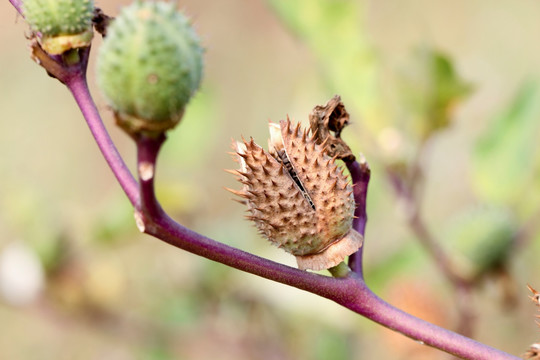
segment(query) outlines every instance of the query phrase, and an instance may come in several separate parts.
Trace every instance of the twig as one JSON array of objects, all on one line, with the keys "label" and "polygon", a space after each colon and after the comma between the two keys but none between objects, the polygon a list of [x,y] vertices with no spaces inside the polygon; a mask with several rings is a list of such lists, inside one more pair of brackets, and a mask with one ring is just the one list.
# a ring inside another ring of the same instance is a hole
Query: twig
[{"label": "twig", "polygon": [[20,0],[9,0],[10,2],[20,15],[24,17],[22,7],[22,1]]},{"label": "twig", "polygon": [[454,296],[459,316],[457,327],[457,331],[467,336],[472,336],[473,330],[474,312],[470,300],[470,293],[474,282],[465,278],[455,271],[449,258],[434,236],[429,230],[422,218],[421,213],[421,197],[423,193],[424,183],[424,176],[421,164],[421,160],[427,145],[425,141],[418,151],[410,167],[409,177],[405,180],[400,176],[387,169],[387,174],[394,188],[396,195],[405,202],[406,216],[409,226],[422,246],[423,246],[443,275],[447,278],[454,289]]},{"label": "twig", "polygon": [[[354,161],[347,161],[345,162],[351,176],[353,184],[353,193],[356,201],[355,218],[353,222],[353,228],[361,234],[365,239],[365,230],[367,222],[366,203],[368,186],[371,174],[370,168],[363,157],[360,162]],[[349,267],[361,277],[363,278],[363,264],[362,262],[364,245],[357,252],[349,257]]]},{"label": "twig", "polygon": [[66,85],[71,92],[81,111],[100,150],[116,178],[132,205],[136,205],[139,201],[139,196],[138,185],[122,158],[107,131],[101,119],[100,115],[90,94],[84,74],[80,74],[72,78]]}]

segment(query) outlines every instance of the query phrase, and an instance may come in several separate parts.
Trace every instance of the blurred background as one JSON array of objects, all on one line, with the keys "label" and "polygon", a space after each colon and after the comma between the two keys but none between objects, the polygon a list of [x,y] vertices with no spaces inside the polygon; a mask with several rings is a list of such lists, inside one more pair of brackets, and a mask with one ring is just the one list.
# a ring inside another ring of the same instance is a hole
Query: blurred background
[{"label": "blurred background", "polygon": [[[206,48],[205,78],[201,90],[191,103],[181,124],[170,134],[159,161],[157,191],[165,209],[182,224],[229,245],[294,266],[294,258],[270,246],[243,217],[245,211],[222,187],[239,187],[223,169],[236,167],[229,155],[231,139],[253,136],[259,144],[266,145],[267,122],[291,117],[306,124],[310,110],[339,93],[351,115],[352,125],[342,133],[356,154],[364,153],[373,170],[367,206],[369,218],[364,253],[367,283],[386,301],[423,318],[519,356],[539,337],[526,284],[539,287],[540,148],[537,139],[540,134],[540,50],[536,40],[540,32],[539,1],[467,1],[229,0],[180,0],[179,7],[191,16]],[[105,163],[68,91],[30,60],[27,40],[28,28],[7,1],[0,2],[0,154],[0,359],[448,359],[447,355],[426,348],[316,296],[231,269],[177,249],[137,232],[130,206]],[[94,81],[94,59],[102,40],[96,36],[89,71],[90,84],[107,127],[129,165],[134,165],[134,145],[116,126]],[[455,272],[467,285],[452,284],[426,249],[425,242],[440,246]],[[95,4],[114,17],[127,1],[102,1]]]}]

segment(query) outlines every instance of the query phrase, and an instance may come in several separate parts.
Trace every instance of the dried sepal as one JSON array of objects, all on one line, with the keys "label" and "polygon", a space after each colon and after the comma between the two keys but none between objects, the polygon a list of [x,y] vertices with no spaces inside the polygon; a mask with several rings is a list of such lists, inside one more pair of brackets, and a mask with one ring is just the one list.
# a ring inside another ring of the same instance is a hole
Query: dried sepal
[{"label": "dried sepal", "polygon": [[539,343],[536,343],[532,344],[525,354],[522,355],[523,359],[530,360],[539,360],[540,358],[540,345]]},{"label": "dried sepal", "polygon": [[[540,360],[540,343],[533,343],[529,348],[525,354],[522,355],[523,359],[532,360]],[[527,285],[528,289],[533,294],[528,297],[534,302],[536,306],[540,306],[540,293],[534,289],[534,288],[529,285]],[[536,318],[539,318],[540,316],[536,314]],[[540,325],[538,321],[535,322],[540,326]]]},{"label": "dried sepal", "polygon": [[332,158],[327,155],[324,144],[318,144],[316,136],[287,120],[278,124],[270,123],[269,151],[266,151],[252,140],[236,143],[236,156],[240,166],[239,170],[232,171],[243,185],[241,191],[229,190],[247,202],[249,214],[248,218],[253,221],[261,234],[277,246],[296,256],[299,269],[321,270],[335,266],[361,247],[363,239],[359,233],[352,229],[352,224],[355,206],[351,184]]},{"label": "dried sepal", "polygon": [[324,141],[327,154],[332,157],[337,156],[337,158],[346,161],[354,161],[355,157],[347,144],[340,137],[342,131],[349,123],[349,114],[346,110],[340,96],[336,95],[324,105],[317,105],[312,111],[309,116],[310,128],[318,144],[322,144]]}]

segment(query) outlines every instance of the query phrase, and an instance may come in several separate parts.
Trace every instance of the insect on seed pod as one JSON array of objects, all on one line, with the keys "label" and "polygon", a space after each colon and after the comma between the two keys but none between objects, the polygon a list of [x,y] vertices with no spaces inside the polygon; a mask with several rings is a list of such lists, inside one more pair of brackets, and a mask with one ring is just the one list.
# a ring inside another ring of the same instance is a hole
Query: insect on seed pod
[{"label": "insect on seed pod", "polygon": [[321,270],[334,267],[362,246],[363,236],[352,228],[355,206],[352,187],[348,179],[332,158],[326,155],[324,143],[319,145],[308,131],[300,128],[300,123],[293,126],[289,120],[278,123],[270,123],[269,151],[266,151],[252,140],[237,143],[236,148],[240,169],[230,171],[238,176],[238,180],[244,185],[241,191],[227,189],[245,200],[249,213],[248,218],[253,221],[261,234],[271,242],[295,256],[300,269]]}]

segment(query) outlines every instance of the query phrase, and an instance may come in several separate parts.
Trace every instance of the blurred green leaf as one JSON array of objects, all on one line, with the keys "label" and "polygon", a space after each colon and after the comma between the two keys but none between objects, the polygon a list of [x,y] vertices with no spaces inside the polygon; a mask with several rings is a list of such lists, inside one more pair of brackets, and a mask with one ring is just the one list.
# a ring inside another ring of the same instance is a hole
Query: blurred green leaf
[{"label": "blurred green leaf", "polygon": [[180,325],[189,326],[195,324],[200,321],[201,313],[201,309],[204,304],[198,297],[200,294],[191,292],[193,293],[177,295],[176,293],[174,297],[165,299],[160,308],[159,319],[164,323],[174,325]]},{"label": "blurred green leaf", "polygon": [[444,234],[444,243],[448,246],[457,271],[467,278],[474,279],[503,264],[510,254],[514,236],[517,231],[517,225],[511,213],[505,208],[486,206],[475,206],[464,211],[457,215],[449,225]]},{"label": "blurred green leaf", "polygon": [[280,0],[267,0],[282,21],[313,51],[321,65],[328,89],[334,93],[340,94],[345,101],[363,113],[364,122],[380,126],[377,121],[382,117],[377,114],[382,109],[377,80],[378,74],[378,63],[371,45],[365,35],[364,8],[361,2],[346,0],[300,0],[296,1]]},{"label": "blurred green leaf", "polygon": [[539,142],[538,138],[540,134],[540,88],[536,82],[529,82],[522,87],[511,103],[500,115],[496,117],[487,131],[477,142],[473,156],[473,165],[472,178],[474,188],[477,194],[485,200],[503,203],[514,201],[521,201],[523,195],[532,196],[525,191],[534,191],[535,187],[532,183],[534,174],[538,169]]},{"label": "blurred green leaf", "polygon": [[368,279],[369,285],[372,290],[376,292],[381,292],[387,284],[397,277],[401,276],[406,273],[417,271],[419,267],[426,263],[427,258],[424,249],[411,239],[408,239],[411,241],[406,241],[404,245],[390,253],[387,253],[385,257],[377,264],[366,269],[366,273],[365,278]]},{"label": "blurred green leaf", "polygon": [[346,335],[331,328],[325,329],[319,334],[317,334],[316,341],[313,342],[315,346],[311,349],[314,350],[313,358],[319,360],[337,360],[344,359],[342,360],[350,359],[352,356],[349,343]]},{"label": "blurred green leaf", "polygon": [[456,71],[450,58],[445,54],[429,47],[423,46],[414,51],[411,64],[406,68],[401,80],[401,93],[409,110],[413,115],[413,126],[414,135],[424,140],[435,131],[445,128],[450,124],[453,110],[457,102],[467,96],[472,90],[472,86],[462,79]]},{"label": "blurred green leaf", "polygon": [[135,233],[137,230],[133,216],[133,210],[130,203],[125,200],[122,193],[119,192],[113,197],[109,199],[107,206],[105,206],[95,221],[95,223],[92,228],[92,233],[91,238],[93,242],[105,245],[112,245],[126,240],[126,235]]}]

